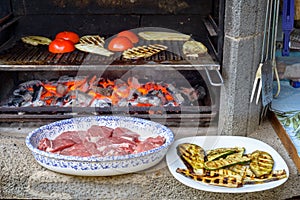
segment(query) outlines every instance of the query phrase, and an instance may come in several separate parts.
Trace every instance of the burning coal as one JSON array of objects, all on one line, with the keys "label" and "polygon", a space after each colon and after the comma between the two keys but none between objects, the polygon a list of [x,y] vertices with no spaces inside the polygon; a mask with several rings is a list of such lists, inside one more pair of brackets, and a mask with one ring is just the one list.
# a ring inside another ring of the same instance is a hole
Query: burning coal
[{"label": "burning coal", "polygon": [[122,107],[127,106],[138,106],[142,107],[159,106],[172,106],[176,107],[182,105],[191,105],[200,98],[204,98],[206,94],[204,88],[198,86],[196,91],[194,88],[176,88],[175,84],[160,82],[152,82],[140,83],[138,79],[134,77],[130,77],[126,82],[120,79],[112,80],[97,77],[81,76],[74,77],[66,76],[62,76],[58,80],[52,81],[31,80],[20,84],[17,89],[15,89],[6,106],[11,107],[37,107],[41,106],[76,107],[103,107],[118,106]]}]

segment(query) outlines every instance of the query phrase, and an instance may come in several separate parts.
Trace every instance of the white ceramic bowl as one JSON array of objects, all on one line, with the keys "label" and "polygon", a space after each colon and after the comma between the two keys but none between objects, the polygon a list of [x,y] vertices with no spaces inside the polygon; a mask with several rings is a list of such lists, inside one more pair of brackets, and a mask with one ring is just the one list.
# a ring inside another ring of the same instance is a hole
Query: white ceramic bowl
[{"label": "white ceramic bowl", "polygon": [[[170,129],[158,123],[147,120],[132,117],[112,116],[93,116],[91,117],[87,117],[73,118],[59,121],[40,127],[30,133],[26,138],[26,145],[31,150],[34,157],[39,164],[53,171],[66,174],[85,176],[106,176],[123,174],[135,172],[143,170],[153,166],[160,162],[164,157],[169,147],[174,142],[174,135]],[[166,139],[165,143],[161,146],[144,152],[122,156],[92,157],[66,156],[42,151],[37,148],[39,141],[43,138],[53,139],[63,132],[75,130],[86,130],[93,125],[98,125],[110,127],[112,128],[121,127],[127,128],[141,135],[141,137],[155,137],[159,135],[165,137]]]}]

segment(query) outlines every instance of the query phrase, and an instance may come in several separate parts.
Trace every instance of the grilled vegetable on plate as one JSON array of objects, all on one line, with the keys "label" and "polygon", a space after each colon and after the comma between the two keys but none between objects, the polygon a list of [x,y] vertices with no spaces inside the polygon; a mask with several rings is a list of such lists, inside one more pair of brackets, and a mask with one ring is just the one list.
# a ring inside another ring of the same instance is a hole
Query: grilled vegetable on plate
[{"label": "grilled vegetable on plate", "polygon": [[191,187],[202,190],[216,192],[236,193],[260,191],[276,187],[284,183],[287,179],[289,175],[289,171],[285,162],[279,154],[270,146],[260,141],[251,138],[235,136],[198,136],[194,137],[182,138],[174,142],[166,156],[167,164],[172,175],[178,180],[184,184]]}]

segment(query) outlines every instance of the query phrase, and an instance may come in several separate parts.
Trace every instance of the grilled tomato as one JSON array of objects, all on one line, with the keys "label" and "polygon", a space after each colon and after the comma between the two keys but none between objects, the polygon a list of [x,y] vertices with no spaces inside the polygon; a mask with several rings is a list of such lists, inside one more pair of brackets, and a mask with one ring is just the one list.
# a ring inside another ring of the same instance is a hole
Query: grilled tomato
[{"label": "grilled tomato", "polygon": [[126,37],[134,44],[138,42],[139,40],[138,36],[134,33],[132,31],[126,30],[124,31],[123,31],[117,34],[118,38],[120,36]]},{"label": "grilled tomato", "polygon": [[61,39],[68,40],[74,43],[74,44],[79,42],[80,39],[78,34],[77,34],[73,32],[67,31],[62,31],[64,32],[59,32],[56,36],[55,38],[57,39]]},{"label": "grilled tomato", "polygon": [[54,40],[50,43],[48,48],[51,53],[66,53],[74,51],[75,49],[74,43],[68,40],[60,39],[56,39]]},{"label": "grilled tomato", "polygon": [[108,45],[108,49],[111,51],[122,51],[126,50],[130,48],[133,48],[133,44],[127,37],[121,36],[120,36],[113,38],[109,43]]}]

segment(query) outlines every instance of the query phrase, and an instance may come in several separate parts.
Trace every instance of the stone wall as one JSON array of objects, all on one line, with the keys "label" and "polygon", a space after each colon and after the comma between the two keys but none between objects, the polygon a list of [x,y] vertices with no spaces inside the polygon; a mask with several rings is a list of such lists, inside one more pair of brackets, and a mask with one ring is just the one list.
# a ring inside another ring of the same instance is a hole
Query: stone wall
[{"label": "stone wall", "polygon": [[262,1],[258,0],[251,1],[245,0],[234,0],[230,1],[226,1],[225,8],[224,37],[224,46],[223,59],[222,74],[225,83],[221,90],[220,123],[222,130],[220,128],[220,133],[226,135],[238,135],[245,136],[258,128],[261,108],[261,99],[257,106],[254,102],[250,104],[250,97],[255,74],[260,61],[263,34],[264,22],[266,7],[266,0]]}]

